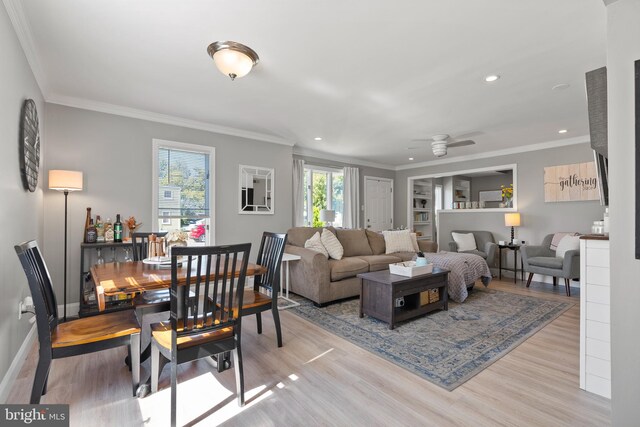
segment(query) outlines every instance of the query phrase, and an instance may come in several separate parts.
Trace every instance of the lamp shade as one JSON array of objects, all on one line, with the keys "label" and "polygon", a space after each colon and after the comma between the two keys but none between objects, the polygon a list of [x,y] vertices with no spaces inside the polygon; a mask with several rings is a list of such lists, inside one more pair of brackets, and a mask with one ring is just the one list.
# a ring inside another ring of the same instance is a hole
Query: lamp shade
[{"label": "lamp shade", "polygon": [[333,210],[328,210],[324,209],[320,211],[320,220],[324,222],[333,222],[335,219],[335,211]]},{"label": "lamp shade", "polygon": [[520,213],[505,213],[505,226],[510,227],[517,227],[521,225],[521,220]]},{"label": "lamp shade", "polygon": [[48,175],[49,183],[49,189],[60,191],[81,191],[83,188],[83,173],[79,171],[57,170],[50,170]]}]

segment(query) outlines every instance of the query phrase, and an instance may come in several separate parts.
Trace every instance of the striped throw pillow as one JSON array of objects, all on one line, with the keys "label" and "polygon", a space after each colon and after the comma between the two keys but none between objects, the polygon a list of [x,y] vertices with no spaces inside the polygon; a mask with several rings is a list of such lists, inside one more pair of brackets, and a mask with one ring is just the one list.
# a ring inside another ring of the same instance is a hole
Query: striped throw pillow
[{"label": "striped throw pillow", "polygon": [[338,260],[342,259],[344,253],[344,249],[337,237],[330,231],[325,228],[322,232],[321,239],[323,245],[328,253],[329,257]]}]

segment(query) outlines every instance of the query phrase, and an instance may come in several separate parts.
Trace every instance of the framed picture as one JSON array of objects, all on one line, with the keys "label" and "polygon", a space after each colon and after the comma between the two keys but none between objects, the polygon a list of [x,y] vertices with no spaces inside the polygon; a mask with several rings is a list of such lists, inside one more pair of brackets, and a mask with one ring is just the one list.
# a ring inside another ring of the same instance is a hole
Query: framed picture
[{"label": "framed picture", "polygon": [[479,194],[479,201],[482,202],[502,202],[502,191],[500,190],[493,190],[489,191],[480,191]]}]

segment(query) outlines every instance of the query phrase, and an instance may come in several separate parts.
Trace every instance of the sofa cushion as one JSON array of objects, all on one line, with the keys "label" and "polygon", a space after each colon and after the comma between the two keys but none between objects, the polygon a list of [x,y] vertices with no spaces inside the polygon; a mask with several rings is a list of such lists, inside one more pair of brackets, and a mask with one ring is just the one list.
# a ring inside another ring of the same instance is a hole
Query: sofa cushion
[{"label": "sofa cushion", "polygon": [[344,249],[344,257],[363,255],[373,255],[366,233],[364,229],[336,229],[337,237]]},{"label": "sofa cushion", "polygon": [[410,234],[409,230],[403,230],[383,231],[383,235],[385,240],[386,252],[384,253],[389,254],[399,252],[409,252],[413,251],[413,245]]},{"label": "sofa cushion", "polygon": [[362,259],[355,257],[346,257],[340,260],[329,259],[330,277],[332,282],[355,276],[360,273],[364,273],[369,271],[369,263]]},{"label": "sofa cushion", "polygon": [[468,251],[458,251],[461,253],[469,254],[473,254],[478,255],[485,259],[487,258],[487,254],[485,252],[477,250],[470,250]]},{"label": "sofa cushion", "polygon": [[306,241],[310,239],[316,232],[322,232],[322,227],[293,227],[287,231],[287,243],[291,245],[300,247],[304,247]]},{"label": "sofa cushion", "polygon": [[332,232],[327,229],[323,229],[321,236],[321,241],[325,248],[331,258],[338,260],[342,259],[344,252],[343,247],[333,232]]},{"label": "sofa cushion", "polygon": [[322,242],[321,237],[319,232],[317,232],[303,244],[305,248],[306,248],[322,254],[328,258],[329,256],[328,252]]},{"label": "sofa cushion", "polygon": [[366,235],[373,254],[374,255],[378,255],[385,254],[386,248],[384,238],[384,236],[380,233],[369,230],[366,230]]},{"label": "sofa cushion", "polygon": [[546,268],[555,269],[562,269],[563,265],[563,259],[558,258],[554,257],[533,257],[528,259],[528,263],[533,266],[537,266]]},{"label": "sofa cushion", "polygon": [[356,257],[365,261],[369,264],[369,271],[372,272],[377,271],[384,270],[388,269],[389,264],[393,263],[397,263],[402,261],[402,259],[394,255],[380,255],[360,256]]}]

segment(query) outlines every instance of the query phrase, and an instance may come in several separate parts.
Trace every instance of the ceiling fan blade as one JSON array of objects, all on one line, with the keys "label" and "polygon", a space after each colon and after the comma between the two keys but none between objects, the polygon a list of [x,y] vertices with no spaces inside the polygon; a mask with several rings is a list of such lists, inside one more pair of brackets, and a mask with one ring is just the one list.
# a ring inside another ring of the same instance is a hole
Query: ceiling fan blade
[{"label": "ceiling fan blade", "polygon": [[447,143],[447,146],[450,147],[459,147],[473,145],[475,144],[475,141],[471,140],[464,140],[462,141],[457,141],[449,143]]}]

